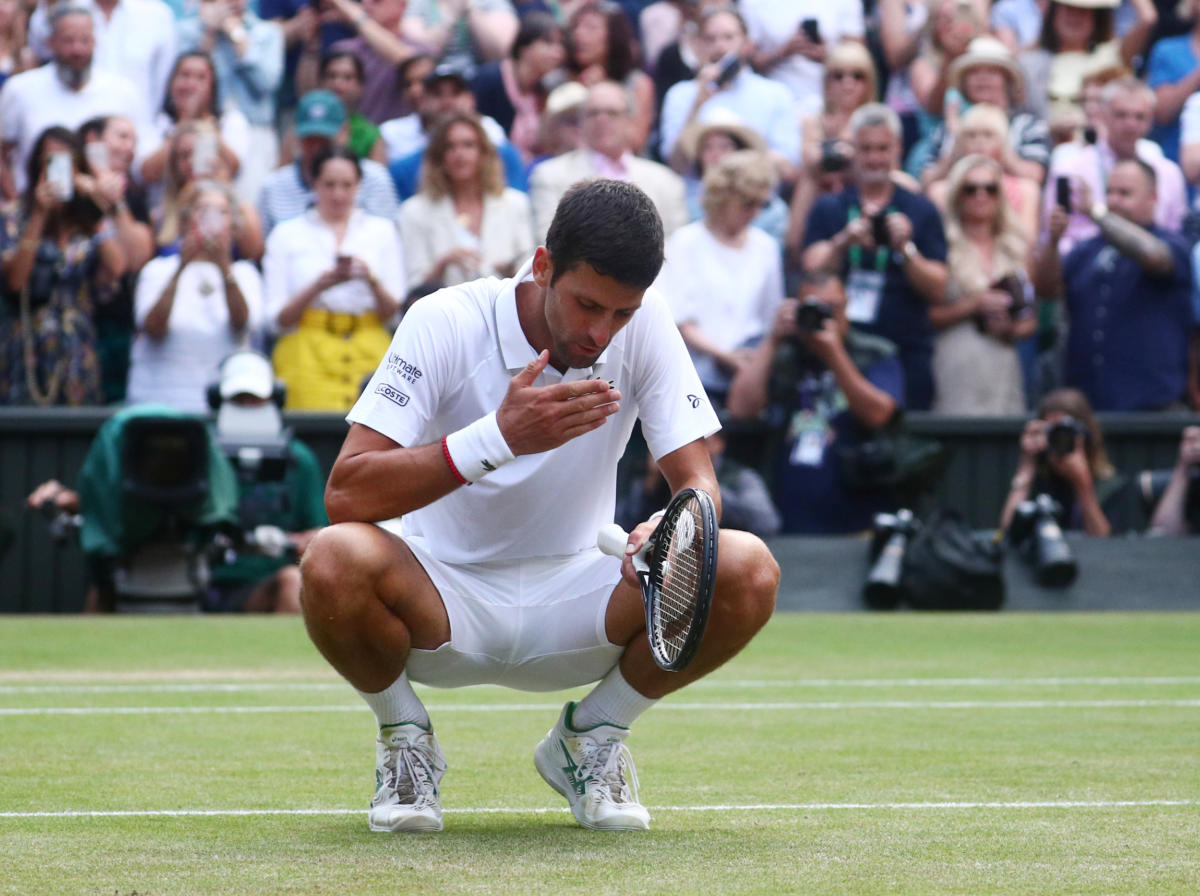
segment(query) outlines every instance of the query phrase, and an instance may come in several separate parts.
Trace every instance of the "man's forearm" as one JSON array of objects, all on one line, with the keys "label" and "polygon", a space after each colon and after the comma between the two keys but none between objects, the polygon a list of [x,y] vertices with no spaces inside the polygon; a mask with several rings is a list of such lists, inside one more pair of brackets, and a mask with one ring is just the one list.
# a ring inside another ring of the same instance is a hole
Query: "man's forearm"
[{"label": "man's forearm", "polygon": [[913,252],[905,258],[904,272],[911,286],[924,297],[928,304],[937,304],[944,300],[948,275],[946,267],[943,263],[924,257],[917,252]]},{"label": "man's forearm", "polygon": [[1110,211],[1106,212],[1093,219],[1107,242],[1123,254],[1132,258],[1147,272],[1162,276],[1169,275],[1174,269],[1174,260],[1168,244],[1146,229]]},{"label": "man's forearm", "polygon": [[1051,235],[1044,244],[1037,249],[1035,263],[1033,269],[1033,282],[1037,295],[1045,299],[1056,299],[1061,297],[1063,292],[1063,276],[1057,238]]},{"label": "man's forearm", "polygon": [[896,406],[895,400],[887,393],[873,384],[861,373],[847,354],[842,350],[832,359],[829,365],[837,383],[847,400],[851,412],[862,425],[871,429],[879,429],[887,425],[895,414]]}]

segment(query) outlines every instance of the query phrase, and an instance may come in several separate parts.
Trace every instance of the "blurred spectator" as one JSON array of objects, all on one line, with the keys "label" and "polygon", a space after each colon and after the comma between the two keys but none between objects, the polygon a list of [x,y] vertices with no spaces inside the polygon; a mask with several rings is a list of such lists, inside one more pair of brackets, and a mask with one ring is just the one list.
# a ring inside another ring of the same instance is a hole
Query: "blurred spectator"
[{"label": "blurred spectator", "polygon": [[[95,49],[93,63],[95,69],[123,76],[137,88],[142,104],[136,120],[145,123],[162,104],[165,97],[168,75],[176,59],[176,20],[170,8],[163,0],[87,0],[78,5],[91,13],[94,24]],[[30,33],[43,34],[47,29],[47,5],[39,4],[30,17]]]},{"label": "blurred spectator", "polygon": [[1050,212],[1050,239],[1042,245],[1034,271],[1039,294],[1048,298],[1064,296],[1070,322],[1066,363],[1066,382],[1086,394],[1094,408],[1104,411],[1149,411],[1183,406],[1188,379],[1188,336],[1193,323],[1191,300],[1192,279],[1188,249],[1181,237],[1154,224],[1156,197],[1155,169],[1139,159],[1118,161],[1108,177],[1106,202],[1092,203],[1090,189],[1084,184],[1076,194],[1073,208],[1086,213],[1099,229],[1099,235],[1081,242],[1063,259],[1057,246],[1068,224],[1067,211],[1057,206]]},{"label": "blurred spectator", "polygon": [[999,160],[1008,174],[1028,178],[1040,185],[1049,162],[1049,131],[1045,121],[1028,112],[1018,111],[1025,97],[1024,73],[1001,42],[990,36],[985,35],[973,39],[965,52],[954,61],[947,76],[948,90],[955,92],[961,103],[958,132],[949,130],[944,123],[936,126],[929,140],[930,166],[919,172],[923,184],[944,178],[952,164],[967,152],[956,152],[962,117],[976,104],[988,104],[1002,110],[1007,122],[1007,143]]},{"label": "blurred spectator", "polygon": [[[275,551],[240,552],[233,561],[212,568],[212,584],[204,605],[207,610],[226,611],[300,613],[300,579],[297,561],[318,529],[328,524],[323,499],[325,477],[312,451],[301,440],[292,437],[286,445],[287,463],[281,478],[267,477],[239,469],[238,524],[248,534],[252,534],[260,541],[275,541]],[[277,438],[284,431],[276,404],[276,381],[269,361],[255,351],[238,351],[223,360],[215,390],[221,403],[217,409],[217,438],[254,441],[254,435]],[[243,425],[248,433],[238,438]],[[262,526],[274,530],[264,534]]]},{"label": "blurred spectator", "polygon": [[664,231],[668,236],[687,221],[683,181],[666,166],[632,155],[628,136],[633,125],[627,91],[614,82],[601,82],[590,89],[583,111],[583,146],[579,149],[539,164],[530,175],[530,195],[533,207],[535,231],[538,241],[544,238],[560,198],[572,184],[582,180],[609,178],[633,182],[652,199],[663,221]]},{"label": "blurred spectator", "polygon": [[[199,177],[213,177],[219,161],[227,177],[236,177],[241,166],[241,158],[251,153],[251,137],[247,120],[236,107],[225,108],[219,100],[216,74],[211,57],[202,52],[193,51],[180,55],[168,80],[167,94],[149,132],[143,135],[138,150],[140,177],[144,184],[159,184],[164,180],[178,127],[184,124],[194,125],[207,136],[201,141]],[[243,198],[252,201],[257,197],[243,194]]]},{"label": "blurred spectator", "polygon": [[483,276],[511,277],[536,247],[528,195],[505,186],[499,157],[475,115],[458,111],[442,118],[435,131],[424,164],[420,191],[402,204],[399,218],[406,272],[411,283],[444,286],[454,285]]},{"label": "blurred spectator", "polygon": [[[400,200],[406,200],[416,193],[425,151],[431,134],[439,120],[452,111],[475,113],[475,98],[466,75],[462,70],[440,64],[426,77],[418,97],[417,115],[384,124],[381,130],[388,144],[389,172]],[[491,118],[481,117],[481,125],[500,156],[508,185],[520,191],[526,188],[525,167],[519,152],[508,140],[503,128]]]},{"label": "blurred spectator", "polygon": [[785,85],[793,95],[799,118],[813,114],[822,105],[824,72],[829,50],[845,41],[863,41],[865,32],[862,6],[858,3],[831,3],[820,0],[740,0],[738,6],[746,22],[750,40],[755,49],[752,59],[755,70]]},{"label": "blurred spectator", "polygon": [[362,4],[349,0],[329,0],[325,20],[346,22],[357,32],[357,36],[335,42],[329,51],[352,54],[362,62],[363,82],[360,111],[366,119],[377,125],[413,110],[405,102],[398,78],[398,66],[419,53],[429,52],[427,46],[408,37],[401,27],[407,6],[406,0],[363,0]]},{"label": "blurred spectator", "polygon": [[[1100,196],[1115,165],[1122,160],[1141,159],[1154,170],[1157,186],[1157,201],[1153,221],[1164,230],[1179,232],[1187,207],[1186,187],[1180,167],[1165,157],[1157,146],[1145,138],[1153,120],[1154,94],[1143,82],[1131,77],[1111,81],[1103,88],[1103,132],[1094,144],[1066,144],[1055,151],[1042,201],[1042,223],[1044,237],[1051,212],[1057,205],[1057,178],[1067,177],[1076,191],[1085,184],[1093,198]],[[1070,217],[1059,251],[1065,255],[1073,246],[1096,235],[1098,227],[1086,216],[1086,208],[1077,206],[1078,211]]]},{"label": "blurred spectator", "polygon": [[803,120],[802,168],[791,201],[788,245],[794,252],[803,242],[803,229],[817,196],[829,192],[828,175],[842,173],[849,167],[853,151],[849,126],[850,117],[857,108],[875,99],[877,89],[875,65],[868,50],[861,43],[849,42],[838,45],[828,52],[824,73],[824,99],[820,112]]},{"label": "blurred spectator", "polygon": [[283,30],[276,23],[262,20],[248,7],[247,0],[200,0],[198,16],[184,19],[178,23],[179,43],[181,51],[200,50],[212,58],[220,94],[224,103],[239,110],[250,124],[250,151],[240,160],[239,191],[244,197],[255,197],[267,174],[278,164],[279,142],[275,126],[276,110],[276,92],[281,82],[284,62]]},{"label": "blurred spectator", "polygon": [[502,59],[508,53],[518,31],[518,19],[509,0],[410,0],[403,22],[404,31],[409,38],[427,47],[444,62],[462,68],[469,68],[486,61]]},{"label": "blurred spectator", "polygon": [[1170,480],[1155,509],[1150,524],[1149,534],[1181,536],[1191,534],[1200,534],[1200,426],[1188,426],[1183,430],[1177,461]]},{"label": "blurred spectator", "polygon": [[[1061,528],[1098,536],[1123,533],[1135,524],[1135,497],[1130,481],[1116,471],[1107,455],[1100,426],[1084,393],[1074,389],[1060,389],[1047,394],[1039,404],[1036,419],[1027,422],[1020,439],[1020,458],[1000,520],[1000,528],[1006,531],[1019,503],[1047,493],[1063,508],[1059,521]],[[1057,445],[1059,438],[1049,439],[1050,429],[1062,423],[1063,442],[1068,444]]]},{"label": "blurred spectator", "polygon": [[738,369],[729,390],[728,409],[734,420],[754,420],[762,416],[781,437],[773,463],[772,496],[781,513],[784,533],[830,534],[860,531],[869,527],[875,513],[888,508],[888,496],[871,491],[850,491],[839,472],[839,458],[872,439],[892,422],[903,403],[903,372],[893,346],[885,340],[857,332],[846,317],[846,293],[837,277],[825,271],[807,273],[802,284],[802,299],[788,299],[778,308],[766,337]]},{"label": "blurred spectator", "polygon": [[[260,194],[259,205],[263,229],[268,233],[281,222],[304,214],[315,199],[314,184],[311,175],[314,158],[337,145],[343,145],[346,137],[346,111],[340,100],[331,91],[317,90],[304,95],[297,105],[295,130],[299,145],[298,157],[291,163],[276,170],[269,175]],[[394,220],[399,208],[394,186],[385,166],[366,158],[359,167],[358,190],[355,200],[368,214]]]},{"label": "blurred spectator", "polygon": [[646,22],[642,24],[645,58],[654,77],[657,108],[661,109],[667,91],[677,83],[694,78],[698,70],[707,60],[707,51],[700,29],[700,22],[704,14],[711,8],[728,6],[727,0],[673,0],[673,3],[655,3],[645,9],[646,16],[658,8],[670,6],[676,9],[680,20],[676,32],[664,46],[655,49],[662,39],[646,31]]},{"label": "blurred spectator", "polygon": [[1200,90],[1200,0],[1182,0],[1179,6],[1181,17],[1191,22],[1191,33],[1159,39],[1152,47],[1145,75],[1149,87],[1153,89],[1157,99],[1155,110],[1155,126],[1151,134],[1152,139],[1161,146],[1165,155],[1175,161],[1180,161],[1180,116],[1184,105],[1190,96]]},{"label": "blurred spectator", "polygon": [[1079,113],[1084,78],[1092,72],[1121,67],[1132,71],[1135,59],[1144,49],[1158,16],[1151,0],[1132,0],[1137,22],[1119,41],[1114,37],[1113,14],[1120,0],[1049,0],[1038,46],[1019,55],[1017,60],[1025,72],[1027,89],[1026,109],[1054,126],[1054,118]]},{"label": "blurred spectator", "polygon": [[202,413],[207,409],[203,385],[216,378],[221,360],[237,348],[248,346],[263,326],[263,286],[256,268],[250,261],[234,259],[235,218],[238,213],[237,199],[227,186],[211,181],[200,181],[188,187],[181,198],[180,219],[181,243],[179,253],[155,258],[145,265],[138,279],[135,304],[137,331],[132,347],[127,398],[130,403],[160,402],[185,412]]},{"label": "blurred spectator", "polygon": [[[1008,120],[1001,108],[985,103],[976,103],[962,116],[952,154],[945,160],[956,164],[968,155],[982,155],[995,161],[1003,170],[1002,185],[1008,209],[1018,225],[1022,236],[1031,244],[1036,241],[1039,227],[1040,180],[1013,173],[1004,162],[1013,157],[1008,130]],[[947,210],[948,178],[931,181],[927,188],[927,196],[945,216]],[[933,168],[949,171],[949,166],[942,164]]]},{"label": "blurred spectator", "polygon": [[878,0],[873,18],[872,30],[878,30],[883,65],[887,73],[884,101],[900,118],[903,136],[902,145],[905,157],[921,135],[924,112],[914,92],[910,75],[913,63],[922,48],[930,20],[930,8],[924,0]]},{"label": "blurred spectator", "polygon": [[764,336],[784,295],[780,248],[777,242],[751,224],[774,191],[776,180],[769,160],[763,152],[736,151],[721,158],[705,172],[703,188],[704,219],[680,227],[666,240],[664,266],[655,284],[669,299],[676,322],[712,402],[722,406],[730,379],[744,358],[743,352]]},{"label": "blurred spectator", "polygon": [[689,14],[701,4],[692,0],[657,0],[645,6],[638,16],[637,31],[641,37],[644,67],[652,76],[656,75],[660,56],[667,47],[675,43],[686,34],[695,34],[694,21]]},{"label": "blurred spectator", "polygon": [[1188,99],[1184,106],[1180,123],[1180,163],[1188,184],[1194,189],[1200,187],[1200,91]]},{"label": "blurred spectator", "polygon": [[27,12],[21,0],[0,0],[0,87],[11,76],[37,66],[37,59],[27,45]]},{"label": "blurred spectator", "polygon": [[[745,531],[764,537],[777,534],[781,526],[780,513],[773,503],[767,484],[757,471],[729,457],[726,452],[727,440],[724,432],[720,430],[705,438],[705,445],[713,465],[721,495],[721,527]],[[671,496],[670,488],[654,459],[647,455],[645,474],[632,483],[628,495],[618,501],[616,520],[625,528],[632,529],[669,503]]]},{"label": "blurred spectator", "polygon": [[708,11],[702,20],[701,31],[706,49],[705,63],[694,79],[676,84],[667,93],[662,106],[660,124],[660,153],[676,171],[686,171],[687,164],[678,151],[677,142],[684,128],[695,120],[704,121],[716,107],[731,110],[748,126],[764,135],[780,177],[789,182],[794,179],[800,158],[800,132],[792,94],[783,85],[756,74],[749,68],[748,57],[752,50],[741,15],[729,7],[719,7]]},{"label": "blurred spectator", "polygon": [[627,91],[632,120],[628,141],[632,152],[641,155],[654,123],[657,108],[653,81],[640,68],[640,56],[637,40],[631,24],[622,9],[611,2],[588,1],[575,9],[571,16],[566,30],[567,70],[571,78],[590,88],[603,80],[619,84]]},{"label": "blurred spectator", "polygon": [[278,25],[283,33],[285,50],[283,75],[277,97],[277,105],[281,121],[286,121],[294,108],[299,95],[315,87],[317,66],[321,55],[330,49],[333,43],[354,35],[351,26],[331,21],[317,9],[321,0],[258,0],[257,9],[259,17]]},{"label": "blurred spectator", "polygon": [[112,220],[126,259],[126,269],[115,289],[98,292],[93,310],[101,372],[103,400],[105,404],[121,403],[125,396],[131,344],[134,332],[133,302],[138,272],[154,252],[154,242],[145,190],[130,177],[136,143],[135,125],[128,119],[117,115],[91,119],[80,126],[77,136],[83,142],[85,157],[97,184],[96,199],[101,208]]},{"label": "blurred spectator", "polygon": [[425,137],[420,115],[426,87],[434,72],[436,64],[435,58],[427,54],[418,54],[397,65],[397,89],[403,100],[405,112],[398,117],[387,120],[380,124],[380,134],[385,143],[386,157],[390,163],[423,147]]},{"label": "blurred spectator", "polygon": [[35,140],[27,166],[25,191],[18,202],[6,205],[0,217],[0,273],[3,277],[6,322],[0,340],[0,404],[79,405],[99,404],[102,398],[100,372],[92,314],[99,293],[114,289],[127,265],[112,219],[104,215],[96,198],[100,189],[89,171],[79,138],[63,127],[49,127]]},{"label": "blurred spectator", "polygon": [[843,193],[818,198],[805,229],[803,263],[805,269],[823,268],[840,274],[846,284],[848,319],[865,332],[884,337],[896,345],[904,371],[906,408],[928,410],[933,398],[931,363],[933,337],[927,306],[943,301],[947,276],[945,264],[946,245],[939,213],[928,200],[893,184],[892,173],[898,163],[901,127],[895,112],[874,102],[858,109],[850,119],[855,149],[850,184]]},{"label": "blurred spectator", "polygon": [[[734,113],[719,109],[714,111],[707,122],[692,122],[680,137],[680,153],[692,162],[685,177],[688,220],[695,221],[704,217],[702,181],[706,172],[720,160],[731,153],[741,150],[765,151],[766,145],[761,135],[741,123]],[[754,226],[766,232],[782,245],[788,214],[788,207],[773,190],[767,203],[752,222]]]},{"label": "blurred spectator", "polygon": [[1008,200],[999,163],[983,155],[967,155],[951,169],[946,192],[944,217],[948,247],[946,302],[930,307],[930,318],[938,334],[935,340],[933,364],[936,412],[961,416],[1019,414],[1026,408],[1021,366],[1014,342],[1032,335],[1036,324],[1032,289],[1028,279],[1029,241]]},{"label": "blurred spectator", "polygon": [[498,61],[486,63],[476,71],[472,83],[472,91],[476,98],[478,113],[492,118],[502,127],[527,165],[542,149],[539,143],[540,117],[545,107],[548,94],[547,76],[559,69],[565,60],[565,50],[562,31],[554,17],[548,13],[534,12],[523,17],[509,57]]},{"label": "blurred spectator", "polygon": [[992,5],[989,18],[989,22],[992,33],[1014,54],[1035,47],[1041,34],[1043,22],[1042,4],[1035,0],[997,0]]},{"label": "blurred spectator", "polygon": [[365,71],[362,58],[347,50],[336,50],[322,56],[319,74],[319,88],[336,94],[347,111],[347,125],[348,129],[347,146],[362,159],[368,158],[380,163],[386,163],[386,149],[376,125],[362,113],[361,108],[365,78]]},{"label": "blurred spectator", "polygon": [[909,82],[918,103],[927,115],[935,119],[945,119],[946,127],[953,129],[957,126],[956,116],[961,112],[961,101],[951,94],[950,105],[946,104],[950,72],[954,63],[966,53],[972,40],[985,31],[985,24],[977,7],[968,0],[935,0],[931,5],[931,18],[926,39],[909,67]]},{"label": "blurred spectator", "polygon": [[25,169],[35,142],[48,127],[56,125],[74,129],[88,119],[101,115],[120,115],[132,119],[140,130],[146,128],[146,106],[136,87],[122,76],[93,68],[95,42],[93,19],[87,8],[66,4],[56,7],[51,17],[50,49],[52,62],[7,79],[0,91],[0,189],[6,198],[15,198],[26,190]]},{"label": "blurred spectator", "polygon": [[309,173],[316,197],[314,209],[279,224],[269,236],[263,264],[268,325],[283,332],[275,348],[273,360],[277,374],[288,386],[287,406],[292,409],[347,411],[357,398],[362,381],[378,366],[391,339],[384,323],[395,314],[407,290],[397,230],[391,218],[377,217],[354,205],[360,185],[360,161],[343,147],[327,147],[314,156]]},{"label": "blurred spectator", "polygon": [[[211,143],[214,134],[206,124],[186,123],[177,126],[170,144],[162,203],[151,213],[157,220],[156,241],[162,254],[170,254],[178,250],[178,244],[185,230],[179,222],[181,200],[189,187],[201,180],[213,180],[231,186],[228,172],[220,155],[214,158],[208,153],[207,178],[197,173],[195,162],[206,154],[197,151],[197,145],[204,141]],[[234,250],[236,258],[255,260],[260,259],[263,251],[263,227],[257,211],[249,202],[238,200],[238,213],[235,217]]]},{"label": "blurred spectator", "polygon": [[548,159],[579,149],[583,144],[582,130],[583,110],[586,104],[589,91],[577,82],[568,81],[554,89],[547,98],[546,105],[540,120],[538,143],[542,151],[532,162],[529,168],[530,174],[536,165]]}]

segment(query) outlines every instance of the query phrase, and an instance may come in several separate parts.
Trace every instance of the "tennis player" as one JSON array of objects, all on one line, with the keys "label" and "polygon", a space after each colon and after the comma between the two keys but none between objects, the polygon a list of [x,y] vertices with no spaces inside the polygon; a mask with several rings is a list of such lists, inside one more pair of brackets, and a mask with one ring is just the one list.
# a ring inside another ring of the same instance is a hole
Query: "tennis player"
[{"label": "tennis player", "polygon": [[[377,716],[377,788],[367,816],[373,831],[438,831],[443,825],[440,783],[447,764],[425,709],[409,681],[445,688],[490,683],[539,692],[599,682],[580,702],[569,702],[534,753],[537,770],[568,801],[579,824],[598,830],[646,830],[650,813],[638,802],[636,772],[625,741],[633,721],[659,699],[710,672],[737,653],[771,617],[779,569],[764,543],[746,532],[721,531],[712,613],[699,651],[684,671],[664,672],[651,660],[640,589],[629,556],[655,528],[652,520],[635,527],[624,559],[605,556],[595,547],[597,530],[614,517],[617,466],[636,419],[673,492],[688,486],[706,490],[720,506],[717,483],[703,439],[719,427],[663,297],[650,288],[663,262],[663,225],[649,198],[632,184],[602,180],[574,186],[563,196],[544,244],[511,280],[485,279],[446,289],[417,302],[402,320],[387,355],[347,418],[352,424],[327,485],[326,504],[333,525],[316,535],[302,562],[302,604],[309,635],[330,663],[359,691]],[[402,516],[400,536],[373,524]]]}]

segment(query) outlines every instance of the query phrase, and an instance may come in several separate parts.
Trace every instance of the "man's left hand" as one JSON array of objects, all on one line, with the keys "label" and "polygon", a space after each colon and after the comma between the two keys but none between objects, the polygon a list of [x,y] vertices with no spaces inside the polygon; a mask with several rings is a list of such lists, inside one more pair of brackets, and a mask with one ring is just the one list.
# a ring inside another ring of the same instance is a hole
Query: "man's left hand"
[{"label": "man's left hand", "polygon": [[893,212],[888,214],[885,220],[888,233],[890,248],[896,252],[902,252],[906,244],[913,238],[913,228],[911,220],[901,212]]}]

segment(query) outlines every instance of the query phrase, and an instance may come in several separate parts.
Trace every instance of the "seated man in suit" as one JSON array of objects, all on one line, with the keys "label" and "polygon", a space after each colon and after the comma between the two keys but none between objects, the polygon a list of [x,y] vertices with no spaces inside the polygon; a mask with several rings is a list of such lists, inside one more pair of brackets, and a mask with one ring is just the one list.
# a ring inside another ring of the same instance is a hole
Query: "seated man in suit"
[{"label": "seated man in suit", "polygon": [[581,181],[608,178],[630,182],[642,189],[652,200],[663,221],[666,236],[688,221],[684,184],[681,178],[664,165],[634,156],[630,149],[632,114],[629,98],[624,88],[616,83],[604,81],[592,86],[583,109],[582,148],[536,165],[530,176],[530,192],[537,238],[543,241],[560,198],[572,184]]}]

